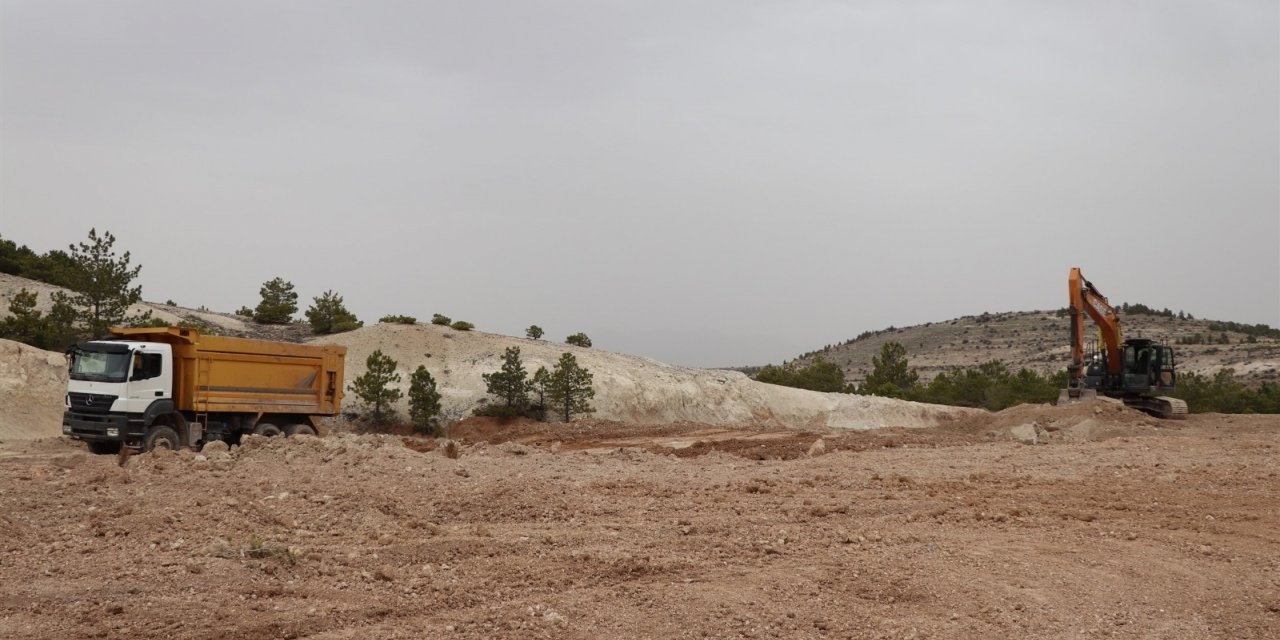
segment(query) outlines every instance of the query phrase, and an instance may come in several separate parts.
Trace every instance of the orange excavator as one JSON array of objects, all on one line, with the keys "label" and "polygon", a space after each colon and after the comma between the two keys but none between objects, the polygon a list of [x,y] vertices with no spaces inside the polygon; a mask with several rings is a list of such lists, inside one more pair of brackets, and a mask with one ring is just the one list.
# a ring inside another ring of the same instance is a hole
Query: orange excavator
[{"label": "orange excavator", "polygon": [[[1187,406],[1185,401],[1159,394],[1173,390],[1176,383],[1173,349],[1152,340],[1137,338],[1122,341],[1119,318],[1115,310],[1093,284],[1084,278],[1078,267],[1071,269],[1068,277],[1069,293],[1071,364],[1068,369],[1068,388],[1060,390],[1058,405],[1096,398],[1099,392],[1159,418],[1172,418],[1187,415]],[[1099,330],[1103,348],[1086,351],[1084,326],[1086,314],[1093,319]]]}]

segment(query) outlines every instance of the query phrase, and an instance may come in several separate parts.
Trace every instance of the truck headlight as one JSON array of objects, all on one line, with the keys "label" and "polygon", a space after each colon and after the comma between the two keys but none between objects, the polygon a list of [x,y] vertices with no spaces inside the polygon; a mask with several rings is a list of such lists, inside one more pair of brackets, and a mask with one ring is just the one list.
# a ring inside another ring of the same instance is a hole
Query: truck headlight
[{"label": "truck headlight", "polygon": [[110,437],[119,437],[119,429],[115,427],[109,427],[106,431],[106,435]]}]

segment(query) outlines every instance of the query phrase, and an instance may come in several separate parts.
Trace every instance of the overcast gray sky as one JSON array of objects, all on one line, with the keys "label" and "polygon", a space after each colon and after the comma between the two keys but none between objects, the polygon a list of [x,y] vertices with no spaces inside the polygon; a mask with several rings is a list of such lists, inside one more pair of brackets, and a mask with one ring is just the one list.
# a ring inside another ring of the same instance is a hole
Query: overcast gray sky
[{"label": "overcast gray sky", "polygon": [[257,302],[260,283],[278,275],[294,282],[304,302],[333,288],[362,319],[441,312],[511,336],[536,322],[554,339],[585,330],[599,347],[690,365],[764,364],[889,325],[901,326],[984,312],[1065,307],[1067,270],[1077,265],[1111,297],[1223,319],[1280,325],[1280,10],[1276,1],[912,2],[897,1],[677,2],[111,1],[1,0],[0,31],[0,235],[43,251],[83,239],[91,226],[112,231],[141,265],[144,298],[229,311]]}]

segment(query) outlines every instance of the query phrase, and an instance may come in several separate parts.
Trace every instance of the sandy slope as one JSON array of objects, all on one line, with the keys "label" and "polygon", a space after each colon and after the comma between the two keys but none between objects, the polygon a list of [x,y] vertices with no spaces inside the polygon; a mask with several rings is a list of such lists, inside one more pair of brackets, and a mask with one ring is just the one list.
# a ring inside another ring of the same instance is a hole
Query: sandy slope
[{"label": "sandy slope", "polygon": [[[347,333],[315,339],[315,343],[347,345],[347,381],[364,373],[367,356],[377,349],[396,360],[402,378],[400,386],[407,390],[409,374],[419,365],[426,365],[442,389],[446,413],[455,418],[470,413],[486,396],[482,374],[499,370],[504,349],[519,345],[526,368],[531,373],[542,365],[550,370],[563,352],[573,352],[581,365],[592,371],[597,394],[594,403],[596,418],[631,423],[693,422],[710,425],[770,425],[800,427],[874,428],[890,426],[923,427],[974,414],[971,410],[872,397],[820,393],[759,383],[738,372],[677,367],[645,358],[551,342],[527,340],[479,332],[459,332],[442,326],[380,324]],[[407,400],[401,399],[400,410],[407,411]]]},{"label": "sandy slope", "polygon": [[0,339],[0,441],[55,436],[61,434],[61,422],[67,385],[67,372],[63,354],[46,351],[8,340]]}]

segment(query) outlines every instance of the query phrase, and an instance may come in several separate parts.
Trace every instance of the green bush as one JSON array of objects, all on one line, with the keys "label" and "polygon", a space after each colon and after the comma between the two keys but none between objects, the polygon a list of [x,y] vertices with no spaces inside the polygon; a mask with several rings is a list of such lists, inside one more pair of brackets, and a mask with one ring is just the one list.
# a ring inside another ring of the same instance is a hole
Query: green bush
[{"label": "green bush", "polygon": [[1170,395],[1185,400],[1191,413],[1260,413],[1271,414],[1280,413],[1280,388],[1272,383],[1264,383],[1256,389],[1249,387],[1235,377],[1235,370],[1225,367],[1211,376],[1192,373],[1182,373],[1178,375],[1176,387]]},{"label": "green bush", "polygon": [[134,322],[129,324],[130,327],[137,328],[167,328],[171,325],[168,321],[153,317],[149,317],[144,320]]},{"label": "green bush", "polygon": [[519,417],[524,417],[526,412],[524,408],[520,407],[503,405],[484,405],[476,408],[473,412],[473,415],[487,417],[491,417],[503,420],[510,420]]},{"label": "green bush", "polygon": [[388,315],[383,317],[378,321],[381,323],[392,323],[397,324],[412,325],[418,323],[415,317],[404,315]]},{"label": "green bush", "polygon": [[459,320],[454,322],[450,326],[451,328],[458,331],[470,331],[476,327],[471,323],[466,321]]},{"label": "green bush", "polygon": [[912,400],[937,404],[983,408],[994,411],[1025,403],[1051,403],[1057,398],[1059,389],[1067,387],[1066,370],[1052,375],[1042,375],[1025,368],[1015,373],[1009,371],[1002,362],[993,360],[973,368],[941,373],[926,385],[917,384],[905,389],[902,397]]},{"label": "green bush", "polygon": [[568,336],[565,340],[566,343],[571,345],[588,348],[592,346],[592,340],[584,333],[580,332]]},{"label": "green bush", "polygon": [[305,313],[314,334],[321,335],[339,333],[353,330],[362,327],[363,323],[357,319],[355,315],[346,308],[342,296],[327,290],[321,296],[313,298],[313,303]]},{"label": "green bush", "polygon": [[452,322],[450,317],[437,313],[432,316],[431,323],[435,325],[449,326]]},{"label": "green bush", "polygon": [[759,370],[754,379],[758,381],[776,385],[787,386],[823,392],[847,392],[851,390],[845,381],[843,370],[836,364],[819,357],[811,365],[801,368],[796,367],[794,363],[788,363],[781,366],[768,365]]}]

